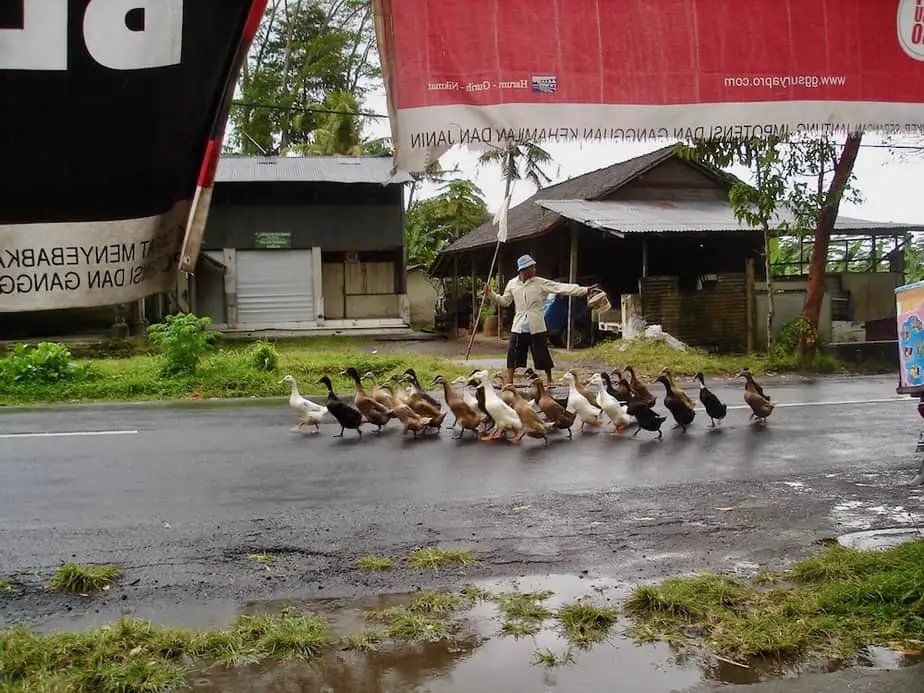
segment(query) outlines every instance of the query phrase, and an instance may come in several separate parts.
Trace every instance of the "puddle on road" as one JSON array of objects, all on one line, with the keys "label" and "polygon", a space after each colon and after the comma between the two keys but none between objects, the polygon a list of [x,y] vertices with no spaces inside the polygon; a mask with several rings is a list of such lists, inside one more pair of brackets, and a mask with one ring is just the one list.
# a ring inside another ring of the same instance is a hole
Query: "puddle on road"
[{"label": "puddle on road", "polygon": [[[205,671],[192,679],[195,693],[230,693],[308,691],[327,693],[455,693],[496,690],[559,690],[574,693],[612,693],[614,676],[619,689],[639,693],[669,693],[685,690],[705,680],[733,683],[748,683],[802,672],[831,670],[832,665],[817,663],[798,667],[765,665],[744,667],[706,655],[691,655],[664,643],[638,645],[627,635],[628,621],[619,620],[607,641],[586,649],[572,648],[573,663],[552,668],[534,664],[536,651],[549,651],[561,656],[569,647],[550,618],[538,634],[517,639],[501,634],[502,617],[495,603],[486,601],[456,615],[463,628],[453,641],[407,645],[385,644],[369,654],[338,649],[311,663],[264,664],[240,668]],[[539,576],[507,580],[479,581],[476,586],[491,593],[550,590],[555,594],[543,603],[551,612],[563,604],[587,597],[593,604],[616,607],[627,596],[626,585],[607,580],[572,576]],[[244,612],[250,614],[291,608],[298,613],[314,613],[328,620],[339,637],[374,625],[365,620],[362,611],[404,605],[414,599],[414,594],[382,596],[351,602],[337,600],[257,602],[246,605]],[[882,666],[887,655],[876,652],[876,666]]]},{"label": "puddle on road", "polygon": [[924,538],[924,530],[916,528],[901,527],[894,528],[854,532],[837,537],[837,542],[843,546],[862,551],[880,551],[895,547],[902,543],[916,539]]}]

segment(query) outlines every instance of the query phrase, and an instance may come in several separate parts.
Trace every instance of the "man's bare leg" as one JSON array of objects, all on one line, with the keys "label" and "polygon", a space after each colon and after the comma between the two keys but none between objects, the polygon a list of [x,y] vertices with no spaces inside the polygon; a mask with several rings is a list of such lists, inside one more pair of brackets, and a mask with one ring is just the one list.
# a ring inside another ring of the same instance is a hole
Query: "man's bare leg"
[{"label": "man's bare leg", "polygon": [[552,377],[552,369],[548,369],[545,371],[547,384],[550,386],[553,384]]},{"label": "man's bare leg", "polygon": [[514,378],[515,369],[513,368],[507,368],[506,384],[513,384]]}]

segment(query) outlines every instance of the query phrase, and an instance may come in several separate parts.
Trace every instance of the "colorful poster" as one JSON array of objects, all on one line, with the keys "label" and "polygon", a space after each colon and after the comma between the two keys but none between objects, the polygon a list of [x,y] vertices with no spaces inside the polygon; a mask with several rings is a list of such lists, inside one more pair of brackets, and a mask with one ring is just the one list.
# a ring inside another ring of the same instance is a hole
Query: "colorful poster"
[{"label": "colorful poster", "polygon": [[900,287],[896,291],[898,316],[897,321],[900,356],[900,388],[913,388],[924,387],[924,282]]},{"label": "colorful poster", "polygon": [[418,172],[454,145],[501,147],[514,138],[548,141],[587,140],[655,140],[663,138],[757,136],[804,131],[846,132],[862,129],[890,132],[921,132],[924,125],[924,0],[562,0],[374,0],[377,33],[386,81],[397,167]]},{"label": "colorful poster", "polygon": [[3,145],[0,149],[0,168],[3,172],[0,212],[0,313],[97,306],[126,302],[175,288],[181,253],[194,264],[234,83],[268,0],[21,0],[0,4],[0,102],[3,114]]}]

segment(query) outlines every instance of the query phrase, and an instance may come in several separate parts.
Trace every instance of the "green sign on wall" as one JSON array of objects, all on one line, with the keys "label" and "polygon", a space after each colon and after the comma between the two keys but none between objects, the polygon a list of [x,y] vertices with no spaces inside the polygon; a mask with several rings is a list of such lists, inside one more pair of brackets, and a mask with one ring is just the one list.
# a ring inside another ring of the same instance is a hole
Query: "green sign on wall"
[{"label": "green sign on wall", "polygon": [[291,233],[287,232],[255,232],[254,247],[258,249],[291,249]]}]

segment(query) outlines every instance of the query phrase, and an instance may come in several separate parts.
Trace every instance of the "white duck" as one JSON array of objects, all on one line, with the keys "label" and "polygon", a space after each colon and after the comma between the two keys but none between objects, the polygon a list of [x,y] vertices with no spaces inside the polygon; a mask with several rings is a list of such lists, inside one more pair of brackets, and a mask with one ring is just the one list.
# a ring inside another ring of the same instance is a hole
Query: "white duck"
[{"label": "white duck", "polygon": [[564,381],[569,387],[569,393],[566,407],[567,411],[574,412],[582,420],[581,429],[583,431],[585,425],[589,424],[593,426],[597,426],[601,425],[600,415],[603,411],[590,402],[578,391],[574,374],[570,372],[566,372],[564,376]]},{"label": "white duck", "polygon": [[485,396],[485,409],[492,418],[495,424],[495,429],[490,436],[482,436],[481,440],[489,440],[498,438],[505,430],[514,432],[514,438],[511,442],[518,442],[516,438],[522,430],[523,425],[515,410],[507,404],[499,397],[490,380],[490,375],[488,371],[482,369],[472,376],[484,386]]},{"label": "white duck", "polygon": [[608,392],[602,377],[599,373],[594,373],[590,381],[590,383],[598,388],[598,392],[595,399],[595,404],[607,414],[613,424],[614,428],[612,435],[616,437],[620,436],[625,427],[633,424],[633,417],[630,417],[627,412],[627,407],[614,397]]},{"label": "white duck", "polygon": [[306,424],[314,425],[316,429],[316,434],[320,432],[319,425],[327,412],[327,407],[316,403],[309,400],[300,395],[295,378],[291,375],[286,375],[278,384],[287,383],[291,385],[291,392],[288,405],[300,415],[297,424],[291,430],[296,431]]}]

